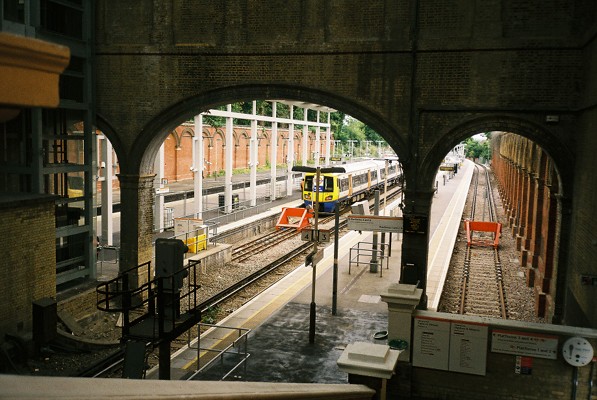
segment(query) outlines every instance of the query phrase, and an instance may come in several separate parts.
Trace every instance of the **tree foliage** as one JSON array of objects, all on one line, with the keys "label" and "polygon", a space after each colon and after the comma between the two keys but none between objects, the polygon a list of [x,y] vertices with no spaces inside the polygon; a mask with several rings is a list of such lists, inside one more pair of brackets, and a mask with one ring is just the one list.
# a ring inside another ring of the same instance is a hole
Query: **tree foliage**
[{"label": "tree foliage", "polygon": [[491,150],[489,137],[487,140],[477,140],[471,137],[465,140],[465,157],[474,159],[481,158],[486,161],[491,158]]}]

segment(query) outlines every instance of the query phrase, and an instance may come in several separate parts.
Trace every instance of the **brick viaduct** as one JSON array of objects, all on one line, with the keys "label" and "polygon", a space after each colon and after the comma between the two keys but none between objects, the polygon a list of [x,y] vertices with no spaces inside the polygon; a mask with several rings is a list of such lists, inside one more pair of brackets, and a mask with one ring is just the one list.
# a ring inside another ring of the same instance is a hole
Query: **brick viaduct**
[{"label": "brick viaduct", "polygon": [[[229,102],[258,99],[290,99],[327,105],[356,117],[380,133],[396,151],[402,161],[406,177],[405,216],[429,216],[434,176],[443,156],[457,143],[478,132],[501,131],[518,134],[537,144],[548,157],[558,179],[553,268],[553,305],[547,313],[554,322],[597,327],[596,287],[580,286],[581,274],[597,275],[596,215],[593,211],[597,195],[596,158],[593,153],[597,146],[597,51],[596,4],[590,1],[574,0],[555,2],[504,0],[453,1],[431,0],[346,2],[311,0],[296,1],[206,0],[98,0],[96,9],[97,123],[113,143],[121,164],[122,210],[122,241],[121,266],[128,267],[151,257],[152,191],[153,160],[161,142],[172,129],[199,112]],[[415,265],[415,271],[408,279],[425,285],[429,233],[403,235],[402,262]],[[524,151],[512,166],[524,166]]]}]

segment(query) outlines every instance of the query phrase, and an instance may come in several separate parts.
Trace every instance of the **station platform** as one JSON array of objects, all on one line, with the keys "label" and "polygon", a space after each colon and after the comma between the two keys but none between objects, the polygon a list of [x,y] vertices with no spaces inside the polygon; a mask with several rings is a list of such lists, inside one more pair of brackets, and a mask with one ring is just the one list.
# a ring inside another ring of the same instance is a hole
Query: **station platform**
[{"label": "station platform", "polygon": [[[347,383],[347,373],[340,371],[336,363],[346,346],[357,341],[387,345],[386,339],[375,339],[375,333],[388,330],[388,308],[379,295],[400,280],[401,234],[386,234],[386,242],[392,244],[388,262],[379,264],[376,272],[372,272],[369,265],[351,265],[349,273],[350,249],[362,242],[372,242],[373,233],[352,231],[342,237],[339,243],[337,281],[337,313],[332,316],[333,278],[333,241],[325,249],[323,258],[316,266],[315,301],[316,311],[314,344],[309,341],[310,314],[313,274],[312,267],[299,266],[296,270],[231,314],[218,324],[223,328],[211,328],[201,335],[199,348],[206,349],[224,347],[242,332],[249,330],[246,350],[250,354],[244,365],[235,370],[228,379],[262,382],[322,383]],[[428,284],[427,291],[429,308],[437,307],[462,215],[474,166],[466,160],[455,176],[439,186],[432,205]],[[171,364],[171,380],[192,376],[197,367],[198,344],[195,340],[189,348],[183,348],[174,355]],[[204,380],[218,380],[242,358],[228,355],[220,357],[214,367],[194,378]],[[147,372],[147,379],[158,379],[158,371],[157,367]],[[388,204],[384,213],[389,215],[389,210],[399,206],[397,201]]]}]

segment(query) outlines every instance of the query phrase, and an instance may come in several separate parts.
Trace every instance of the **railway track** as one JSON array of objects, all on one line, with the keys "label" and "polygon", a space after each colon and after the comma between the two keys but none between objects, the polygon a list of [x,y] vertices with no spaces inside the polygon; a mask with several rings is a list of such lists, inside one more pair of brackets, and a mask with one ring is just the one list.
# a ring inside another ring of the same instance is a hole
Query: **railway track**
[{"label": "railway track", "polygon": [[[300,233],[296,230],[291,228],[286,228],[284,229],[271,231],[255,239],[237,246],[232,250],[232,262],[242,262],[259,253],[270,248],[275,245],[294,237]],[[319,218],[318,224],[323,226],[334,220],[334,216],[324,216]],[[388,199],[392,199],[401,193],[401,189],[392,191],[388,191]],[[350,208],[346,207],[341,210],[341,215],[348,212]],[[370,209],[374,208],[370,205]]]},{"label": "railway track", "polygon": [[[506,297],[503,281],[502,269],[498,247],[474,244],[469,244],[466,249],[460,287],[458,312],[461,314],[474,315],[507,319],[508,315]],[[476,165],[473,180],[473,197],[470,215],[471,220],[496,222],[496,213],[489,176],[489,171],[483,166]],[[494,234],[487,232],[472,232],[480,237],[481,241],[487,241],[487,237]],[[493,241],[493,237],[488,240]]]},{"label": "railway track", "polygon": [[286,228],[284,229],[270,232],[254,240],[235,247],[232,252],[232,262],[242,262],[256,254],[261,252],[273,246],[297,235],[298,233],[295,229]]},{"label": "railway track", "polygon": [[[202,314],[206,313],[222,304],[248,287],[254,284],[261,279],[267,276],[283,265],[308,252],[312,247],[311,243],[306,242],[290,252],[286,254],[231,285],[205,300],[199,303],[197,308],[199,308]],[[122,373],[125,353],[124,348],[122,348],[88,368],[80,372],[78,376],[85,377],[119,377]],[[180,345],[176,345],[173,341],[172,351],[175,351],[186,343],[186,339],[179,339]],[[149,342],[146,347],[148,352],[153,350]]]},{"label": "railway track", "polygon": [[[297,258],[305,255],[312,250],[313,244],[309,242],[304,242],[292,250],[238,281],[205,300],[199,303],[198,307],[203,314],[219,307],[248,288],[274,273],[279,269]],[[293,229],[275,230],[236,247],[233,251],[232,261],[240,263],[255,255],[284,241],[296,236],[300,233]],[[98,377],[118,377],[122,372],[124,357],[124,350],[120,350],[82,372],[79,376]],[[172,352],[187,344],[187,340],[181,337],[172,343]],[[334,216],[326,216],[319,219],[320,226],[330,222],[334,220]],[[401,194],[401,189],[388,193],[388,200]],[[339,230],[346,226],[347,222],[344,217],[340,221]],[[153,351],[149,343],[146,351]]]}]

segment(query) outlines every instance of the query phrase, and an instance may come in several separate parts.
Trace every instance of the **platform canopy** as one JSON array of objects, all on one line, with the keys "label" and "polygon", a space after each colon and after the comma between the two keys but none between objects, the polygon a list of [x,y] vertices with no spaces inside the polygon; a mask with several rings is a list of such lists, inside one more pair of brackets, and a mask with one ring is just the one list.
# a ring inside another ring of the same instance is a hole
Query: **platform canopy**
[{"label": "platform canopy", "polygon": [[274,101],[278,103],[285,104],[290,106],[290,105],[301,108],[305,108],[322,112],[328,112],[330,113],[338,111],[329,107],[312,103],[298,101],[288,100],[269,99],[268,101],[272,102]]}]

